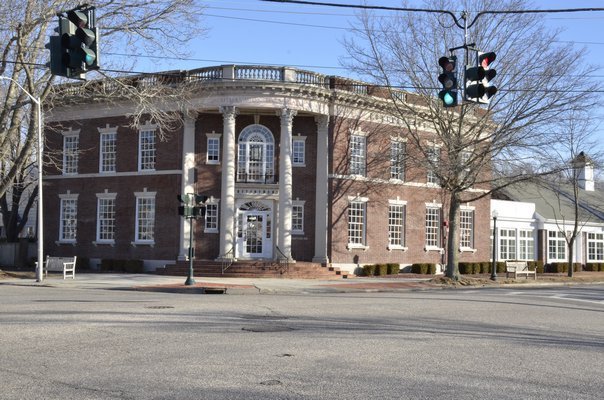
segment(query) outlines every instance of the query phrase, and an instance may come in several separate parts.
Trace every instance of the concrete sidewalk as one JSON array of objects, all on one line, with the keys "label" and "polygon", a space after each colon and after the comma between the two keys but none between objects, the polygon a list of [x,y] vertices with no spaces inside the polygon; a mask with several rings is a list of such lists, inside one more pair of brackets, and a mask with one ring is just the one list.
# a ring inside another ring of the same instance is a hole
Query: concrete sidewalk
[{"label": "concrete sidewalk", "polygon": [[197,294],[208,293],[245,294],[274,294],[278,293],[287,294],[324,293],[367,292],[390,291],[440,287],[428,282],[430,278],[356,278],[337,280],[302,279],[236,278],[195,277],[196,285],[188,286],[183,285],[187,277],[166,276],[146,274],[77,273],[75,279],[62,280],[62,275],[52,274],[40,282],[30,279],[15,278],[0,280],[0,286],[4,284],[26,286],[55,287],[85,289],[129,290],[182,293],[193,293]]},{"label": "concrete sidewalk", "polygon": [[63,280],[62,275],[52,274],[41,282],[25,278],[12,278],[0,280],[0,285],[10,285],[71,288],[80,289],[131,290],[157,292],[201,294],[223,293],[234,295],[269,294],[305,294],[336,293],[383,292],[455,288],[469,289],[473,288],[524,287],[582,284],[604,284],[604,272],[589,274],[589,282],[581,278],[570,281],[559,275],[555,277],[545,273],[536,280],[528,279],[511,280],[500,277],[497,282],[490,281],[487,276],[476,278],[466,278],[454,285],[430,276],[419,276],[402,274],[395,277],[384,278],[376,277],[356,277],[338,280],[272,278],[233,278],[195,277],[196,285],[184,286],[186,277],[145,274],[83,273],[76,273],[76,278]]}]

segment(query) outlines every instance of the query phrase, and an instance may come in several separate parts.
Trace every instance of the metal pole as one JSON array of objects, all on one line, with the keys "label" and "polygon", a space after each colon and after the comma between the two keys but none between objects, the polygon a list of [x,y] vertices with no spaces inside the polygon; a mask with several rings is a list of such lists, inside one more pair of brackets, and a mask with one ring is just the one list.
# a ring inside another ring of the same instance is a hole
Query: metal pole
[{"label": "metal pole", "polygon": [[188,286],[194,285],[196,283],[193,277],[193,222],[193,215],[192,215],[190,216],[189,217],[190,226],[189,251],[189,271],[188,276],[184,284]]},{"label": "metal pole", "polygon": [[493,217],[493,254],[492,267],[491,280],[496,281],[497,279],[496,267],[497,265],[497,227],[496,225],[497,217],[495,214]]},{"label": "metal pole", "polygon": [[43,157],[42,120],[41,104],[39,98],[35,105],[37,105],[38,123],[38,155],[37,159],[38,169],[38,213],[37,217],[38,221],[38,267],[36,270],[36,282],[42,282],[43,278],[44,247],[43,220],[43,163],[42,165]]},{"label": "metal pole", "polygon": [[14,79],[0,75],[0,79],[13,81],[36,105],[36,112],[38,117],[37,132],[38,152],[37,156],[38,172],[38,213],[37,217],[38,227],[38,266],[36,269],[36,281],[40,283],[43,279],[43,264],[44,260],[43,241],[44,237],[43,232],[43,202],[42,197],[43,193],[42,184],[42,170],[43,150],[42,127],[42,119],[41,100],[39,97],[35,97],[16,81]]}]

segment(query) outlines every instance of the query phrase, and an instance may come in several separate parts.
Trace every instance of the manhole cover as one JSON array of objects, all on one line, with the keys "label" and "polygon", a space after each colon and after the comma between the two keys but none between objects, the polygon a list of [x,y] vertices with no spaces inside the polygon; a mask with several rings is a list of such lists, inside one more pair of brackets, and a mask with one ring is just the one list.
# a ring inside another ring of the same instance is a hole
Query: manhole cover
[{"label": "manhole cover", "polygon": [[294,329],[288,327],[282,326],[257,326],[255,327],[246,327],[242,328],[243,331],[254,332],[262,332],[266,333],[273,332],[286,332],[291,331]]},{"label": "manhole cover", "polygon": [[262,385],[270,386],[277,385],[281,385],[282,383],[281,381],[277,380],[266,380],[268,381],[263,381],[259,383]]}]

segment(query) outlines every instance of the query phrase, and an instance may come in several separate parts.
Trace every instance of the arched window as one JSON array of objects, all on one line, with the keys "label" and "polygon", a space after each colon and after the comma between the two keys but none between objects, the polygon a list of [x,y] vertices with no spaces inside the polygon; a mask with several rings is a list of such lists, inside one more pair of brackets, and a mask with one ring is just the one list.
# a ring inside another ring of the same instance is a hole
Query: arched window
[{"label": "arched window", "polygon": [[270,130],[262,125],[256,124],[245,127],[239,136],[238,149],[238,166],[237,177],[238,181],[249,182],[255,182],[274,183],[274,139]]}]

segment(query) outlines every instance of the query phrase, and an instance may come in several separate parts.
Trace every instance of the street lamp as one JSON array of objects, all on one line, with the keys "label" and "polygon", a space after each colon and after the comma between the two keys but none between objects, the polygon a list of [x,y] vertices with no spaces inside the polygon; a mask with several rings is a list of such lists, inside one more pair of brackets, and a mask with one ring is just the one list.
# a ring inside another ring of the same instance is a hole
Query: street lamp
[{"label": "street lamp", "polygon": [[497,220],[498,214],[497,210],[493,210],[492,212],[493,224],[493,243],[492,266],[492,270],[490,279],[494,281],[498,280],[497,279],[496,266],[497,268]]},{"label": "street lamp", "polygon": [[36,110],[38,117],[38,130],[37,134],[38,144],[37,160],[38,170],[38,214],[37,218],[38,226],[38,262],[36,270],[36,281],[40,283],[43,279],[43,264],[44,260],[43,241],[43,200],[42,195],[43,191],[42,186],[42,159],[43,151],[42,128],[42,121],[41,102],[40,98],[32,95],[15,80],[11,78],[0,75],[0,79],[5,80],[9,80],[18,86],[36,105]]},{"label": "street lamp", "polygon": [[178,202],[182,204],[178,208],[179,215],[180,215],[189,220],[189,249],[188,253],[189,259],[189,270],[187,278],[184,284],[188,286],[194,285],[196,282],[193,276],[194,273],[193,268],[194,253],[193,240],[193,220],[199,217],[204,217],[206,209],[204,203],[208,200],[208,196],[189,193],[182,195],[177,195]]}]

